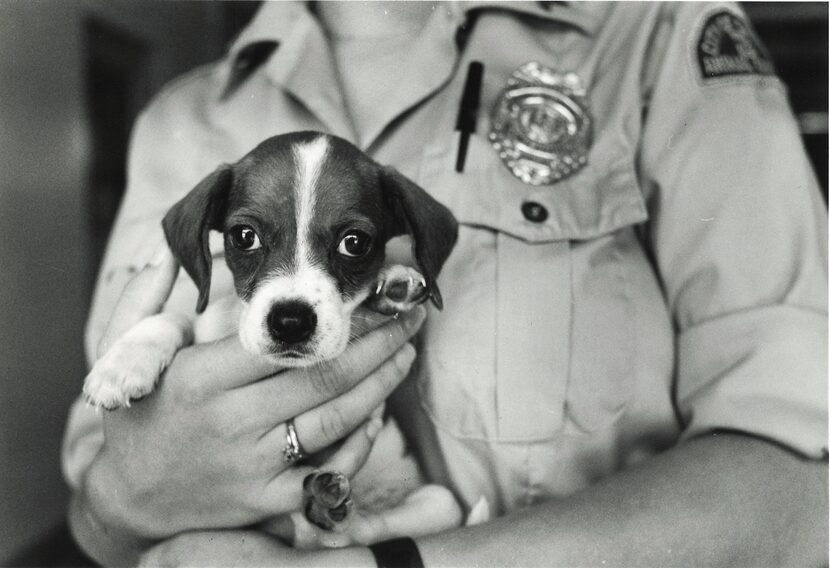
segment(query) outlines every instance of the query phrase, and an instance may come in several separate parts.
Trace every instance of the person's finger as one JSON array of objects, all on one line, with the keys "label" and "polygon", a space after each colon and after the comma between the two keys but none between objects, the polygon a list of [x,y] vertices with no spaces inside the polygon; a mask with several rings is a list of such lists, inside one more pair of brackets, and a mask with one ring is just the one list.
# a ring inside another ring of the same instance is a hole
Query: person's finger
[{"label": "person's finger", "polygon": [[[260,490],[251,496],[251,507],[260,512],[264,517],[283,514],[303,509],[303,484],[307,476],[322,469],[340,472],[349,477],[354,475],[360,468],[368,456],[374,439],[383,423],[371,425],[374,419],[370,419],[350,436],[332,457],[321,467],[311,466],[301,463],[292,466],[284,462],[281,445],[279,451],[274,450],[277,472],[267,484],[264,491]],[[281,440],[285,443],[285,429],[280,427]]]},{"label": "person's finger", "polygon": [[[305,454],[310,455],[330,446],[350,433],[377,407],[383,402],[406,376],[415,356],[415,350],[410,344],[404,344],[397,352],[367,377],[346,393],[321,405],[295,417],[294,424],[298,439]],[[285,447],[285,426],[282,422],[262,437],[263,442],[272,445],[275,449]]]},{"label": "person's finger", "polygon": [[415,348],[405,343],[396,353],[369,376],[347,393],[295,418],[295,427],[301,431],[309,433],[304,442],[306,451],[313,453],[327,447],[341,439],[366,417],[370,412],[385,400],[407,375],[415,358]]},{"label": "person's finger", "polygon": [[303,465],[288,466],[286,463],[286,468],[273,477],[266,485],[264,491],[261,490],[251,497],[253,501],[252,506],[263,515],[263,517],[288,513],[303,509],[303,483],[306,477],[319,469],[311,466]]},{"label": "person's finger", "polygon": [[[207,343],[196,344],[178,352],[167,371],[167,388],[186,389],[197,389],[201,392],[208,393],[232,390],[240,384],[255,383],[266,377],[271,377],[281,372],[284,368],[270,357],[254,355],[244,349],[240,342],[238,335],[234,334],[223,339]],[[251,409],[240,409],[244,415],[250,414]],[[229,401],[230,406],[236,404]]]},{"label": "person's finger", "polygon": [[[420,326],[424,316],[423,311],[387,323],[389,329],[377,330],[368,345],[362,347],[357,354],[351,355],[344,365],[352,365],[352,360],[359,360],[362,364],[350,374],[338,371],[339,367],[332,362],[322,365],[320,369],[294,369],[290,377],[282,378],[283,367],[268,356],[251,354],[243,348],[236,333],[218,341],[193,345],[178,352],[165,374],[168,378],[165,388],[196,389],[203,394],[236,389],[234,398],[228,401],[229,409],[237,409],[244,415],[259,416],[264,429],[270,430],[291,417],[349,389],[382,361],[381,357],[387,351],[381,345],[399,346],[414,334]],[[275,410],[279,410],[279,416],[273,417]]]},{"label": "person's finger", "polygon": [[[312,367],[294,369],[251,384],[242,377],[239,382],[244,388],[237,389],[237,403],[263,419],[263,427],[267,429],[275,428],[288,419],[346,392],[386,361],[418,331],[425,317],[425,311],[421,306],[389,322],[348,346],[344,353],[335,359]],[[380,398],[372,408],[381,402]],[[364,418],[371,409],[364,412]]]},{"label": "person's finger", "polygon": [[103,334],[98,346],[98,356],[103,355],[112,344],[116,340],[129,329],[145,318],[160,312],[169,296],[177,276],[179,265],[166,243],[163,243],[149,263],[127,283],[114,309],[107,327]]},{"label": "person's finger", "polygon": [[311,466],[301,463],[293,466],[285,460],[283,449],[287,443],[284,426],[271,432],[268,437],[259,441],[266,449],[263,454],[273,456],[276,473],[266,488],[266,495],[262,504],[266,511],[272,514],[278,514],[298,509],[302,507],[303,482],[308,474],[321,469],[340,472],[349,477],[353,476],[362,467],[369,455],[375,440],[383,426],[383,415],[384,405],[379,405],[363,425],[350,434],[322,466]]},{"label": "person's finger", "polygon": [[353,313],[351,317],[351,334],[352,338],[359,338],[395,318],[393,316],[382,314],[359,306]]},{"label": "person's finger", "polygon": [[372,449],[374,443],[383,425],[383,405],[375,410],[367,421],[348,436],[331,457],[322,465],[321,469],[341,472],[348,477],[355,475],[365,463]]}]

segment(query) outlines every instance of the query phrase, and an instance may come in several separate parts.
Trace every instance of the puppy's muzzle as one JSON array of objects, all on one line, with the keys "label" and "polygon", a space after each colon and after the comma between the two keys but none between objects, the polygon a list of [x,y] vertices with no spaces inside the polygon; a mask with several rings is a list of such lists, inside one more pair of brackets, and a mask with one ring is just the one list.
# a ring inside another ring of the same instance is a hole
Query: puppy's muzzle
[{"label": "puppy's muzzle", "polygon": [[317,317],[313,308],[304,302],[298,301],[287,301],[274,304],[267,317],[267,325],[269,333],[274,340],[285,344],[294,345],[308,340],[313,334],[317,325]]}]

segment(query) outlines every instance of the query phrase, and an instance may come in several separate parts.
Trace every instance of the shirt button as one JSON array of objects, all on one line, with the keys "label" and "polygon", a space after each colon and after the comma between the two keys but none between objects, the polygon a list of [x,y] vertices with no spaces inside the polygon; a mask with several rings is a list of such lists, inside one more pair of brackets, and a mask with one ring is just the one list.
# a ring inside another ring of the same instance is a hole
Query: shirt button
[{"label": "shirt button", "polygon": [[548,217],[548,211],[544,206],[536,202],[529,201],[522,204],[521,209],[524,216],[527,220],[536,223],[543,223]]}]

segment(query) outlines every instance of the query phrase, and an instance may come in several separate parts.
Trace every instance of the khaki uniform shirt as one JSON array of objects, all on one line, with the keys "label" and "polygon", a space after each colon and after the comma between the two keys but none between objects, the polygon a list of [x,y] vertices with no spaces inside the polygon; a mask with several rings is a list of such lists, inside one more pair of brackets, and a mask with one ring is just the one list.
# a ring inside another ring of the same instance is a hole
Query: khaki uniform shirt
[{"label": "khaki uniform shirt", "polygon": [[[380,128],[365,138],[364,149],[380,163],[392,164],[453,210],[461,224],[458,243],[439,279],[446,309],[429,313],[401,422],[417,441],[430,476],[454,489],[468,507],[485,497],[495,514],[576,490],[688,438],[726,429],[769,439],[814,459],[827,455],[826,214],[781,82],[760,65],[743,71],[715,59],[707,78],[699,49],[716,15],[725,11],[743,19],[736,6],[716,4],[597,4],[476,2],[440,5],[419,37],[400,88],[377,107]],[[265,138],[292,130],[320,130],[354,140],[323,29],[301,3],[267,3],[221,61],[192,72],[167,87],[142,115],[135,130],[129,166],[129,186],[101,273],[88,330],[89,353],[98,340],[121,288],[161,240],[160,220],[167,209],[220,163],[235,161]],[[586,167],[553,185],[531,186],[512,176],[486,138],[493,108],[513,71],[532,60],[562,72],[575,72],[586,87],[594,133]],[[64,463],[69,482],[76,484],[103,440],[100,418],[77,404],[68,427]],[[459,135],[454,130],[468,63],[475,59],[485,64],[480,113],[462,174],[454,170]],[[170,307],[191,312],[196,290],[183,274]],[[216,263],[212,298],[234,293],[226,266]],[[764,57],[762,48],[752,41],[737,63]],[[547,219],[522,213],[526,201],[544,207]],[[467,35],[458,31],[473,13],[478,17]],[[211,245],[217,260],[223,255],[219,237]],[[262,47],[258,42],[279,42],[270,55]]]}]

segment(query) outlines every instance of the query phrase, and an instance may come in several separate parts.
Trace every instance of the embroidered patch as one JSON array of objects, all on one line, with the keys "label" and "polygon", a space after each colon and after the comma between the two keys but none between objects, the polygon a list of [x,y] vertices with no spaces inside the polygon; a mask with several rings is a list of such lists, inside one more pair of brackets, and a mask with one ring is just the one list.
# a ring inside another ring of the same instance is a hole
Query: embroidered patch
[{"label": "embroidered patch", "polygon": [[725,77],[756,75],[774,75],[774,67],[765,49],[745,20],[732,12],[728,11],[720,11],[710,16],[702,26],[696,52],[700,73],[704,81]]}]

